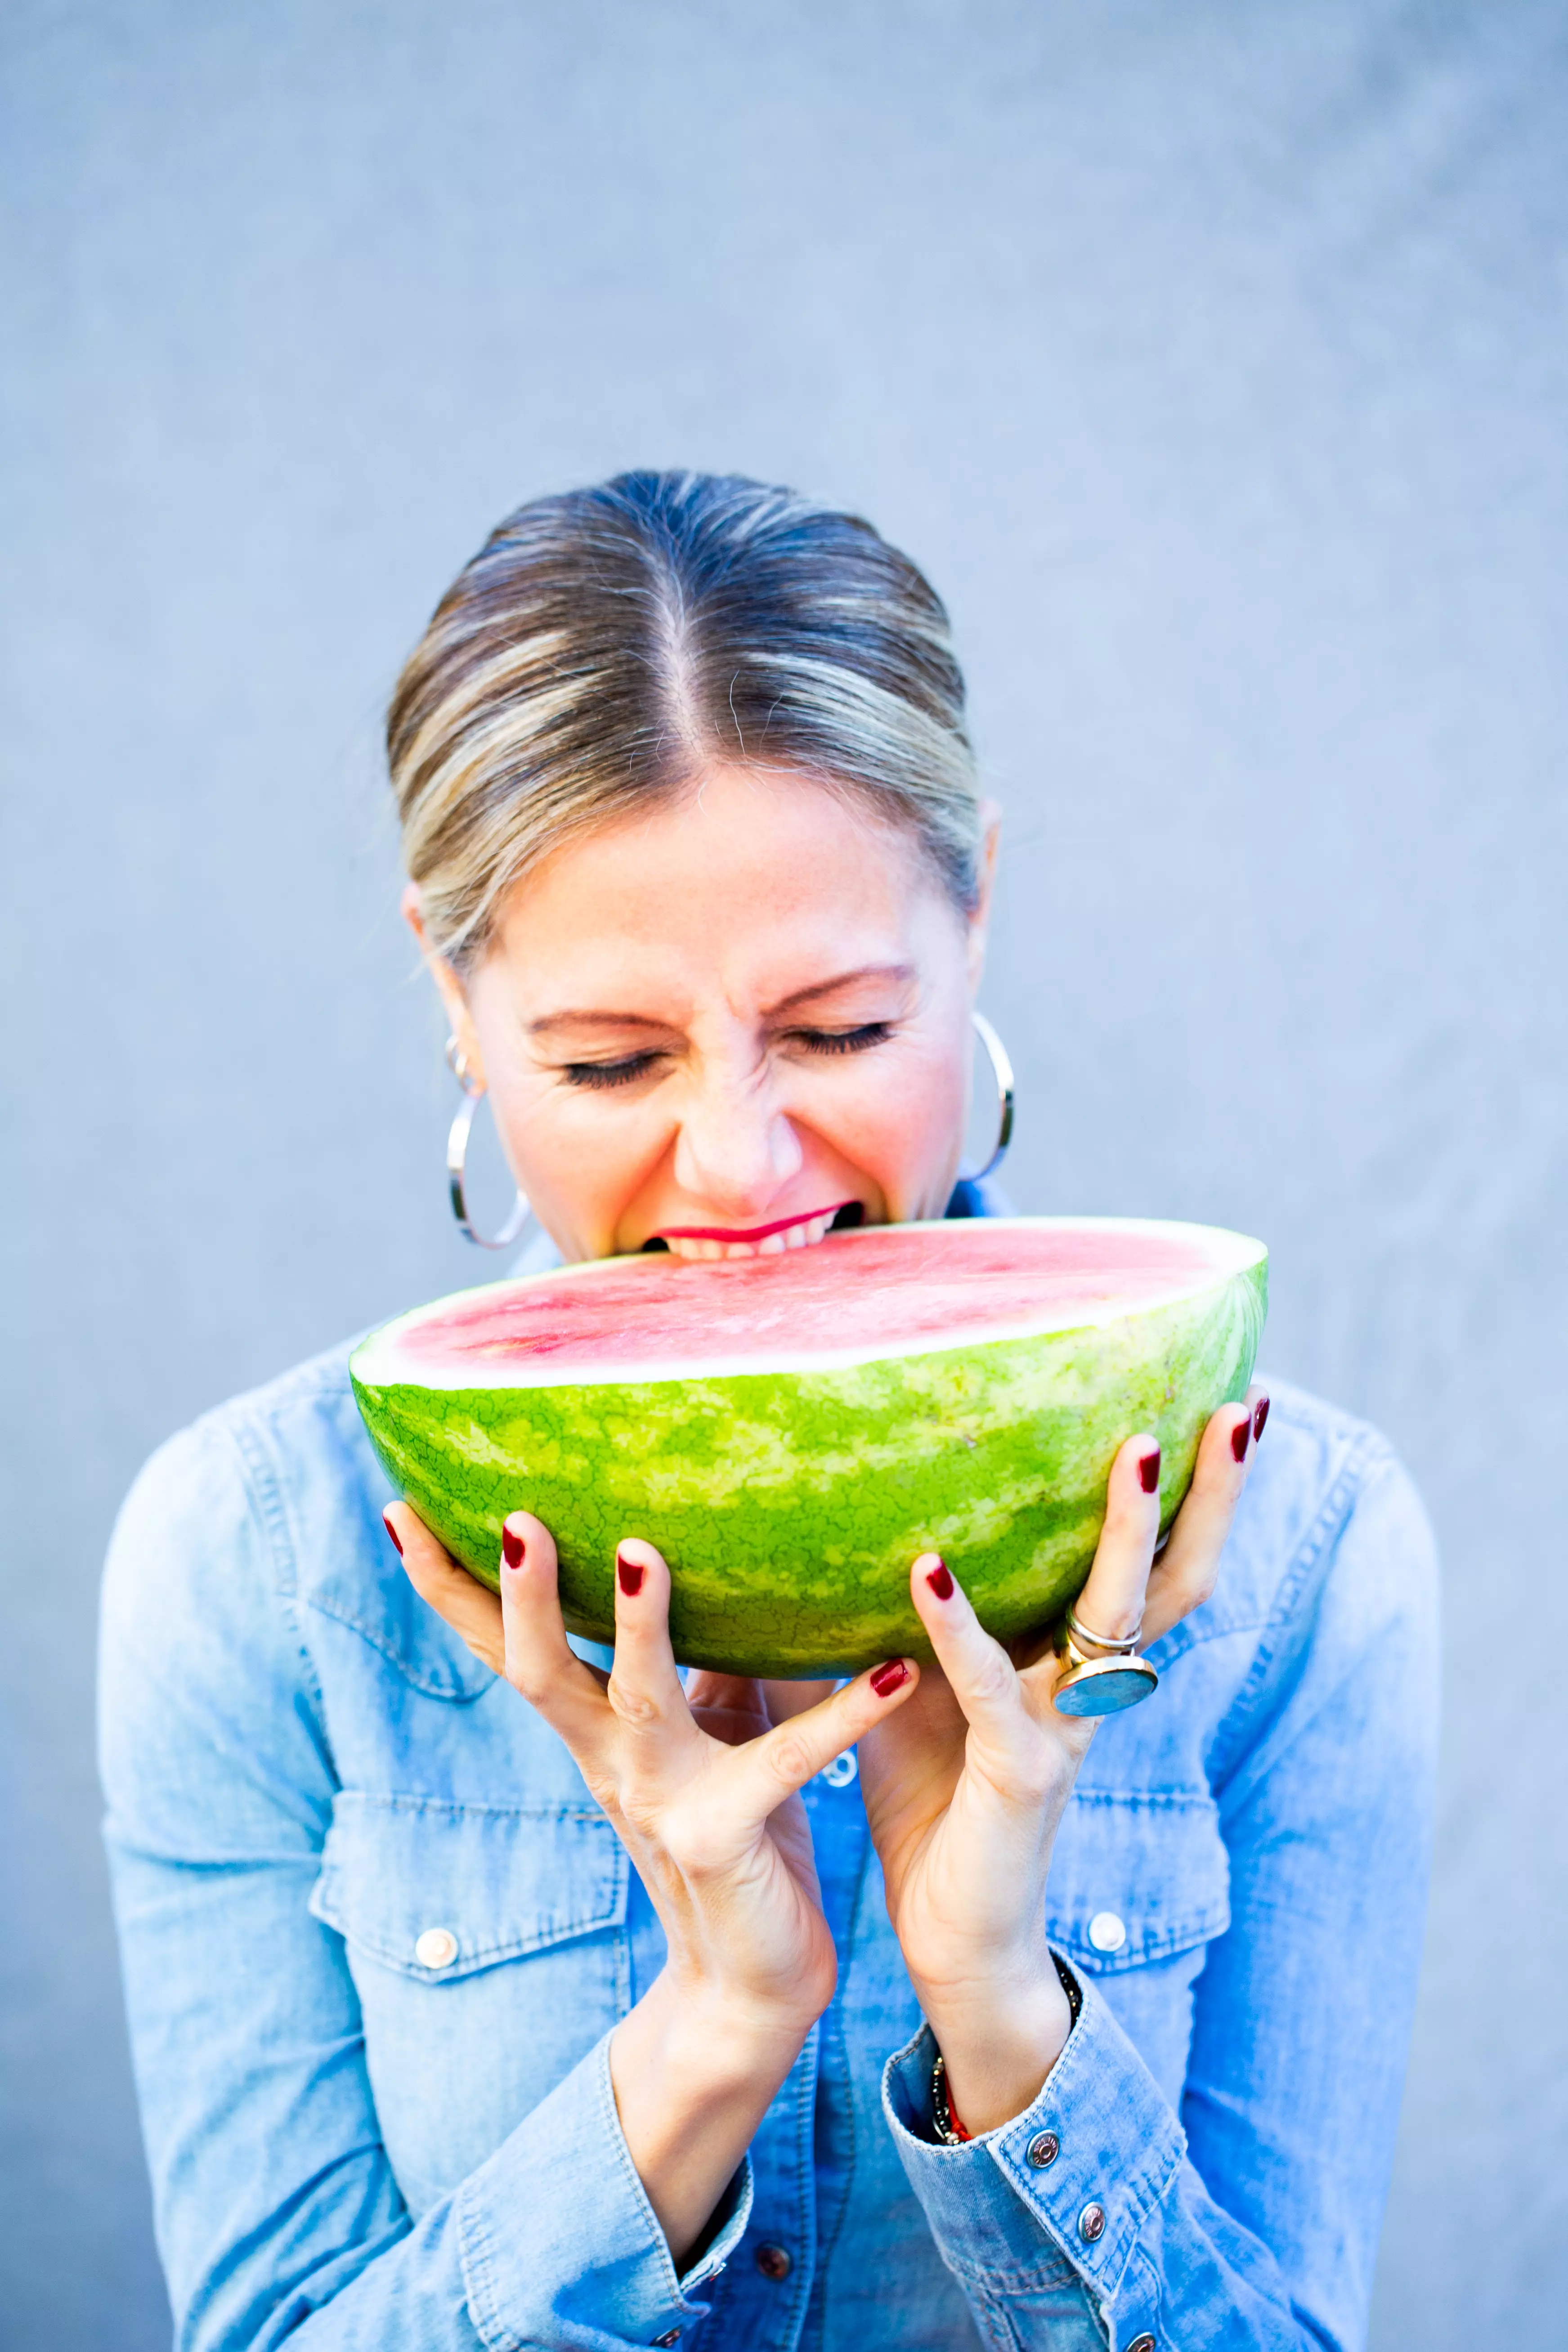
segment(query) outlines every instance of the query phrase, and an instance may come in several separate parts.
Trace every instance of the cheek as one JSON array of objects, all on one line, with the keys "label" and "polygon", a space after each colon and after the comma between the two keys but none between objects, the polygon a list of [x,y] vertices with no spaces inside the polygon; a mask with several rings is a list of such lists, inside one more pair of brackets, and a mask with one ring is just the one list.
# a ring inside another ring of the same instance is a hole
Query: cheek
[{"label": "cheek", "polygon": [[492,1101],[507,1157],[521,1186],[558,1241],[568,1231],[576,1244],[593,1254],[605,1249],[626,1201],[668,1147],[667,1122],[655,1117],[647,1106],[632,1104],[613,1093],[569,1092],[531,1072],[492,1086]]},{"label": "cheek", "polygon": [[920,1185],[954,1159],[962,1141],[965,1103],[965,1074],[962,1058],[945,1040],[915,1045],[889,1047],[858,1059],[834,1085],[832,1104],[820,1107],[818,1128],[839,1152],[875,1176],[890,1197]]}]

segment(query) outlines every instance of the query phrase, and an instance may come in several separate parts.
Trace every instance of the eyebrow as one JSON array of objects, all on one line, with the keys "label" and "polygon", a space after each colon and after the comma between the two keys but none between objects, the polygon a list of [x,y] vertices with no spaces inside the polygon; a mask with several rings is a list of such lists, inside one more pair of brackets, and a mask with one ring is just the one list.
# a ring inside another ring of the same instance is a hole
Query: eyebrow
[{"label": "eyebrow", "polygon": [[785,1013],[814,999],[831,994],[858,982],[868,981],[884,981],[896,983],[907,983],[913,976],[913,967],[906,962],[890,965],[868,965],[854,969],[794,992],[770,1009],[773,1015]]},{"label": "eyebrow", "polygon": [[563,1028],[637,1028],[668,1032],[674,1024],[645,1015],[608,1011],[566,1010],[533,1020],[527,1027],[530,1035],[543,1035]]},{"label": "eyebrow", "polygon": [[[563,1029],[637,1029],[668,1033],[676,1024],[649,1016],[628,1012],[568,1009],[542,1016],[529,1024],[528,1034],[541,1036]],[[812,1001],[831,994],[858,982],[879,981],[906,984],[914,975],[911,964],[860,966],[791,992],[769,1009],[769,1018],[785,1014]]]}]

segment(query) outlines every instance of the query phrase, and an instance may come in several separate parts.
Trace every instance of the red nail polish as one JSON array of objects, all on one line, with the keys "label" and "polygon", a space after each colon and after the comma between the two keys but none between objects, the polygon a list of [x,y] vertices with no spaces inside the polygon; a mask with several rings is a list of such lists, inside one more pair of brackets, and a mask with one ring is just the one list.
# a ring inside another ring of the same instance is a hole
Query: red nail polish
[{"label": "red nail polish", "polygon": [[514,1570],[521,1566],[525,1556],[525,1543],[523,1538],[507,1526],[503,1526],[502,1536],[502,1551],[507,1565]]},{"label": "red nail polish", "polygon": [[387,1515],[384,1511],[384,1526],[400,1558],[404,1555],[404,1547],[395,1528]]},{"label": "red nail polish", "polygon": [[1245,1461],[1251,1434],[1251,1418],[1246,1418],[1232,1430],[1231,1447],[1234,1459],[1239,1464]]},{"label": "red nail polish", "polygon": [[887,1696],[910,1679],[908,1665],[900,1659],[896,1659],[878,1667],[870,1676],[870,1685],[879,1696]]},{"label": "red nail polish", "polygon": [[621,1553],[617,1551],[616,1559],[617,1577],[622,1591],[629,1597],[634,1597],[640,1591],[646,1572],[644,1566],[628,1559]]},{"label": "red nail polish", "polygon": [[1138,1466],[1141,1485],[1143,1492],[1151,1495],[1156,1492],[1159,1484],[1162,1456],[1160,1448],[1156,1446],[1140,1458]]},{"label": "red nail polish", "polygon": [[930,1588],[938,1599],[944,1601],[952,1598],[954,1589],[953,1580],[944,1562],[939,1560],[936,1567],[928,1572],[926,1580]]},{"label": "red nail polish", "polygon": [[1254,1442],[1260,1440],[1268,1417],[1270,1400],[1266,1394],[1258,1402],[1255,1410],[1252,1425]]}]

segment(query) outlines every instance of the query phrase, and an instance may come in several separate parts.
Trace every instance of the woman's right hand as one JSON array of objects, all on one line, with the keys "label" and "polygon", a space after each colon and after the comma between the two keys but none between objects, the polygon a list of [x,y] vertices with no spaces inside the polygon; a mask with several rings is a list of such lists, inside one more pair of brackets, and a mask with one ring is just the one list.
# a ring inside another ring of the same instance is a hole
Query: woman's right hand
[{"label": "woman's right hand", "polygon": [[560,1736],[627,1848],[666,1932],[667,1967],[611,2039],[611,2073],[623,2133],[676,2261],[697,2241],[812,2025],[832,1997],[837,1962],[823,1914],[801,1787],[901,1705],[919,1679],[913,1661],[893,1661],[775,1724],[760,1685],[706,1674],[683,1691],[668,1638],[669,1570],[651,1544],[627,1539],[617,1549],[615,1665],[606,1678],[570,1649],[559,1605],[555,1543],[541,1520],[520,1511],[507,1518],[499,1600],[452,1559],[405,1503],[385,1515],[414,1586],[474,1652],[528,1700]]}]

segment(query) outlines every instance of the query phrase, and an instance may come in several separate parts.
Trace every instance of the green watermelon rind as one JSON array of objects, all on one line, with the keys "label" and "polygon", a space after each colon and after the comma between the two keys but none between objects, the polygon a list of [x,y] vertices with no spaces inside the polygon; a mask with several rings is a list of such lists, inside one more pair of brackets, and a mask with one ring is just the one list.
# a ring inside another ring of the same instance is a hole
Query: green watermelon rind
[{"label": "green watermelon rind", "polygon": [[670,1632],[677,1657],[686,1664],[780,1678],[853,1673],[893,1655],[931,1656],[908,1590],[911,1561],[925,1549],[942,1553],[993,1633],[1006,1641],[1051,1622],[1083,1586],[1100,1534],[1110,1462],[1127,1435],[1148,1430],[1162,1444],[1161,1524],[1167,1528],[1189,1486],[1202,1430],[1214,1410],[1246,1394],[1267,1312],[1267,1258],[1258,1257],[1169,1302],[1051,1331],[1007,1335],[862,1360],[677,1378],[596,1381],[587,1385],[448,1388],[363,1377],[389,1354],[375,1334],[356,1350],[350,1370],[366,1432],[389,1477],[450,1553],[493,1590],[506,1514],[525,1507],[550,1527],[558,1549],[563,1612],[569,1631],[602,1643],[613,1640],[615,1548],[632,1536],[654,1542],[671,1566]]}]

